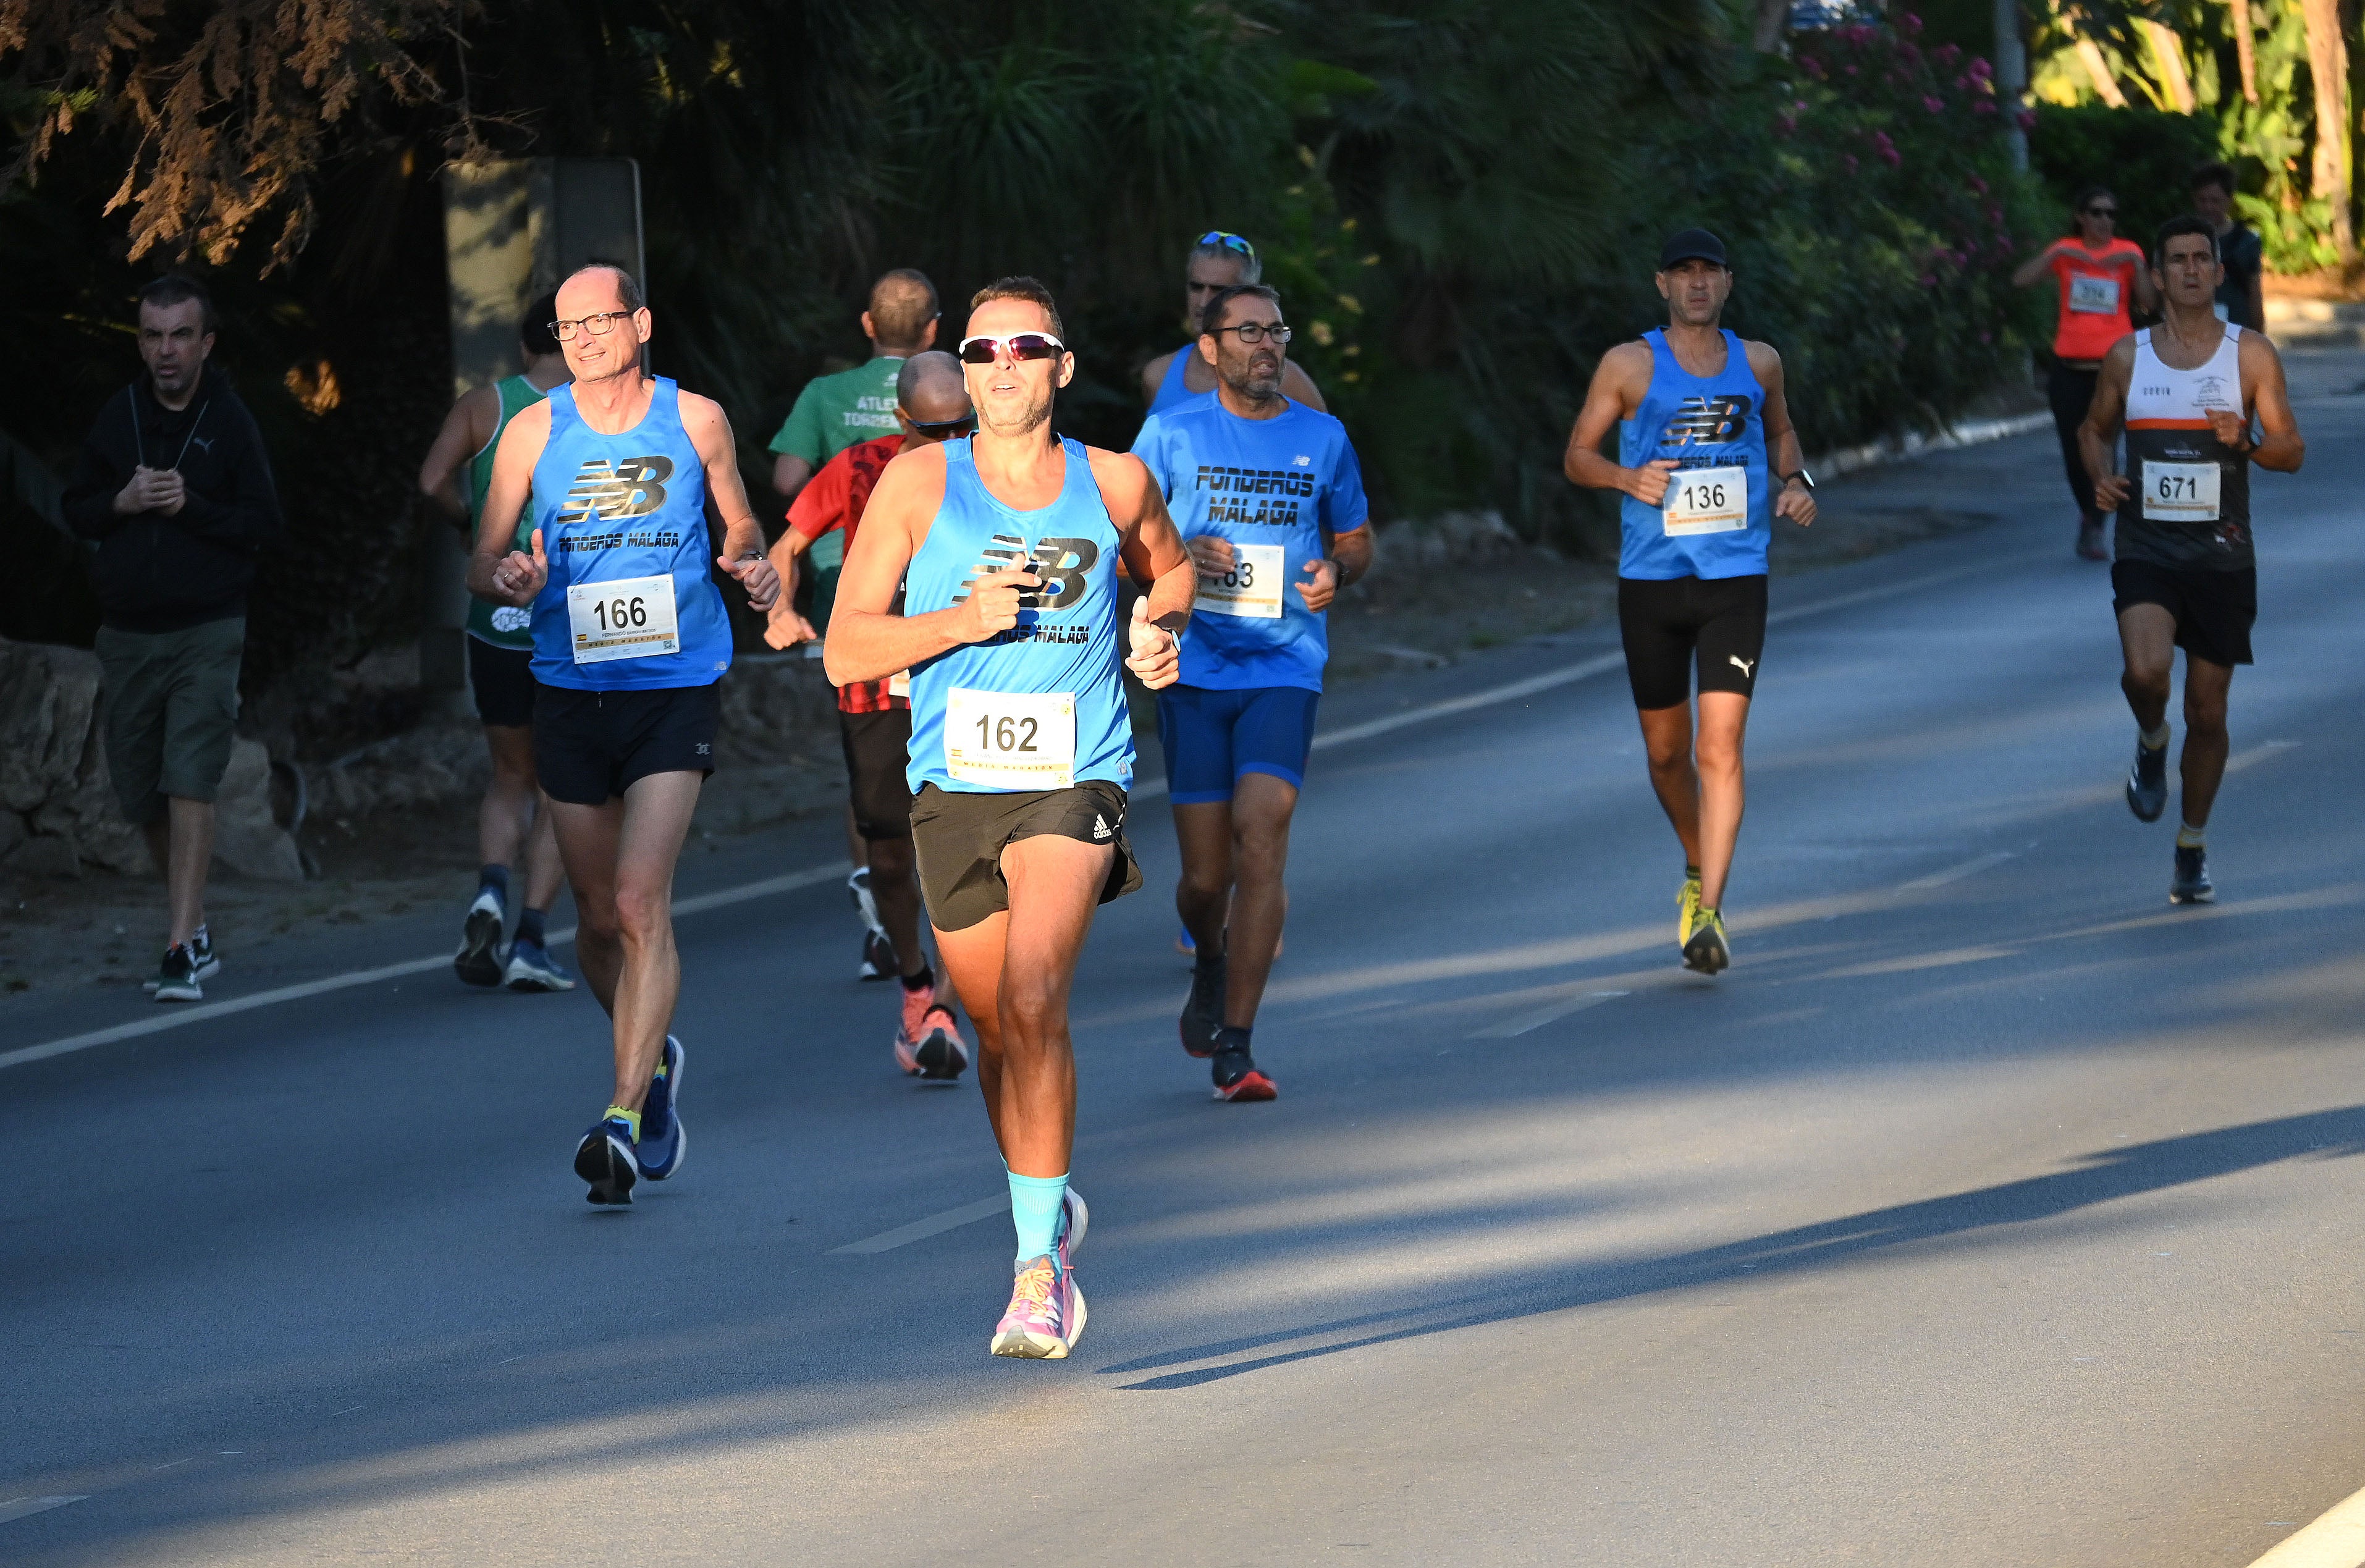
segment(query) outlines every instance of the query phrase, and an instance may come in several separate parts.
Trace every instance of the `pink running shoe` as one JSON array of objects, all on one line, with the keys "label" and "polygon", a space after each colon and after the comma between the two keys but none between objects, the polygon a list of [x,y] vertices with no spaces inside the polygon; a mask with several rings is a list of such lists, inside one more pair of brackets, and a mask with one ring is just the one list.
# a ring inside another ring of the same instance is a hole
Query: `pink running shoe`
[{"label": "pink running shoe", "polygon": [[904,1073],[932,1081],[949,1082],[958,1080],[969,1063],[968,1052],[953,1013],[936,1001],[933,985],[915,991],[904,990],[894,1047],[896,1063]]},{"label": "pink running shoe", "polygon": [[1010,1304],[991,1343],[992,1354],[1033,1359],[1063,1359],[1081,1337],[1087,1318],[1086,1303],[1073,1274],[1072,1261],[1089,1226],[1089,1209],[1072,1186],[1063,1196],[1065,1224],[1052,1255],[1033,1260],[1018,1271]]}]

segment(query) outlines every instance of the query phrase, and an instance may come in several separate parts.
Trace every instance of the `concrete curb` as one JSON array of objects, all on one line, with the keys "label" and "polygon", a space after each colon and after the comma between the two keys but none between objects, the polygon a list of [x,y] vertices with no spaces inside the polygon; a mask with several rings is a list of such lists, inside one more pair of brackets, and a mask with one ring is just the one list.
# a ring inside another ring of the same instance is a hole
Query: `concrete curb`
[{"label": "concrete curb", "polygon": [[2359,1489],[2255,1561],[2249,1568],[2355,1568],[2365,1560],[2365,1491]]},{"label": "concrete curb", "polygon": [[1966,420],[1933,437],[1912,432],[1839,450],[1809,459],[1809,469],[1819,476],[1835,476],[1910,460],[1928,453],[1955,449],[2014,437],[2051,427],[2051,412],[2041,410],[2017,416]]}]

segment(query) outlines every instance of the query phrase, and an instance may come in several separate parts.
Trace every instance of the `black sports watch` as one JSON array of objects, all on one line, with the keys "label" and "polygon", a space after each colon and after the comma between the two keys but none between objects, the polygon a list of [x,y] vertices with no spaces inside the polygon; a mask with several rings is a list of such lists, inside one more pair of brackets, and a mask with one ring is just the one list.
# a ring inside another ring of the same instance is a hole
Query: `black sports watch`
[{"label": "black sports watch", "polygon": [[1803,466],[1794,474],[1780,476],[1785,486],[1793,481],[1801,482],[1811,493],[1816,487],[1815,481],[1809,471]]}]

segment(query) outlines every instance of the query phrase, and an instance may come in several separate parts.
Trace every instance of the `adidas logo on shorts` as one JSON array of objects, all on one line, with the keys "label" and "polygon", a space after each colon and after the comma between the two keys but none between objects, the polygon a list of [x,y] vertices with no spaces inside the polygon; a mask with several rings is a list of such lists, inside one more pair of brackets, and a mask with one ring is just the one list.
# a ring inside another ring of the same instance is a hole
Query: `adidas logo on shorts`
[{"label": "adidas logo on shorts", "polygon": [[1096,813],[1093,833],[1094,841],[1106,841],[1112,837],[1112,832],[1102,814]]}]

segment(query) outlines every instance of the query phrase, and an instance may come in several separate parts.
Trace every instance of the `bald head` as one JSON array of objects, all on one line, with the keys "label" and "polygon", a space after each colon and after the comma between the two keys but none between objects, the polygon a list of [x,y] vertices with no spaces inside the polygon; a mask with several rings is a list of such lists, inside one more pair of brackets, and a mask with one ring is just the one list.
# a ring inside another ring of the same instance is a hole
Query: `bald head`
[{"label": "bald head", "polygon": [[932,329],[939,309],[936,290],[925,274],[913,268],[897,268],[883,274],[872,285],[864,323],[881,353],[906,354],[926,348],[934,336]]},{"label": "bald head", "polygon": [[905,360],[897,376],[897,400],[902,410],[913,423],[926,425],[945,424],[970,417],[971,406],[958,360],[947,352],[936,351],[914,354]]}]

